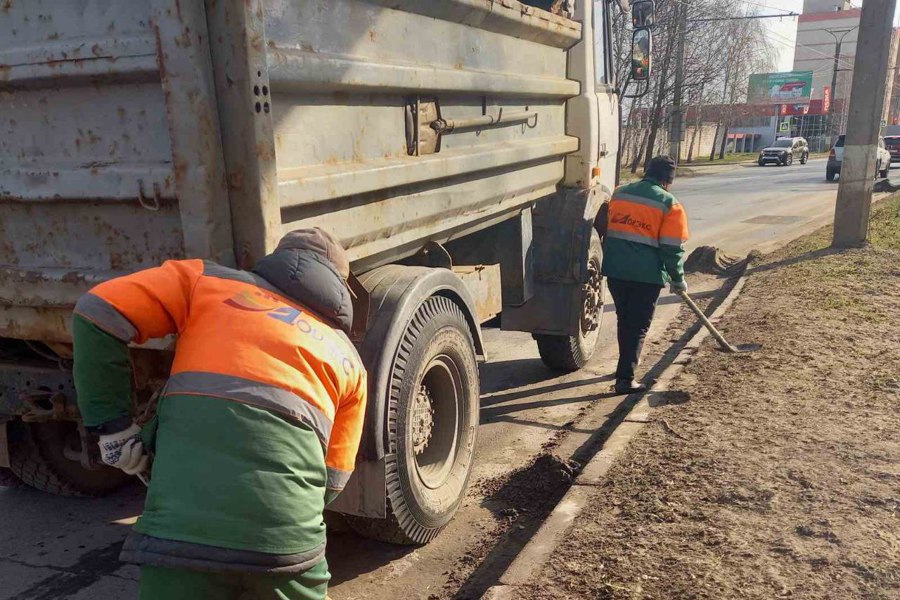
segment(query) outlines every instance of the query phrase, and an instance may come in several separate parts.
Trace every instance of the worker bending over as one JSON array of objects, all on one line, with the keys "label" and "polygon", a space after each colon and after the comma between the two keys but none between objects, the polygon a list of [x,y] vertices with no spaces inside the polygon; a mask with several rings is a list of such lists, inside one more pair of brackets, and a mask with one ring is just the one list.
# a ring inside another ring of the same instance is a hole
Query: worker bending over
[{"label": "worker bending over", "polygon": [[[140,599],[150,600],[257,599],[324,599],[330,576],[325,558],[324,508],[346,484],[354,467],[366,405],[366,374],[348,335],[352,320],[352,303],[345,281],[349,274],[349,260],[340,245],[321,229],[306,229],[287,234],[273,253],[261,259],[250,273],[199,260],[169,261],[160,266],[100,284],[78,301],[74,318],[75,374],[79,408],[88,429],[99,436],[102,462],[136,475],[148,468],[148,450],[156,452],[144,512],[124,544],[120,559],[141,565]],[[128,345],[174,334],[178,336],[171,376],[158,403],[158,427],[141,429],[132,422],[132,380]]]},{"label": "worker bending over", "polygon": [[688,238],[687,216],[682,206],[669,191],[673,181],[676,167],[674,160],[667,156],[658,156],[651,160],[642,180],[622,186],[615,191],[610,202],[602,268],[616,307],[619,356],[616,372],[615,392],[622,394],[645,391],[647,387],[635,383],[634,379],[644,340],[651,323],[662,287],[668,282],[672,292],[687,291],[683,268],[684,244]]}]

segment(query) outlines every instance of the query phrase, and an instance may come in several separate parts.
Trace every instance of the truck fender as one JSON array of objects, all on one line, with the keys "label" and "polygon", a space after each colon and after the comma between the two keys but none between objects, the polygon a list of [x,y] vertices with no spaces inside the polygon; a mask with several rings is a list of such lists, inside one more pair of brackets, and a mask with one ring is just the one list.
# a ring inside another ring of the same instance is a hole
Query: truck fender
[{"label": "truck fender", "polygon": [[596,229],[602,238],[605,231],[607,206],[612,190],[602,185],[587,189],[575,188],[562,188],[552,197],[538,202],[533,212],[533,229],[535,294],[529,301],[519,307],[503,306],[502,329],[557,335],[577,335],[579,328],[582,299],[581,285],[587,281],[586,259],[589,249],[592,230]]},{"label": "truck fender", "polygon": [[359,346],[359,352],[368,374],[368,400],[364,426],[354,474],[342,493],[328,508],[333,511],[383,519],[386,513],[384,489],[385,484],[384,457],[388,445],[387,402],[390,377],[401,338],[408,324],[421,304],[428,298],[435,295],[445,296],[458,305],[466,317],[479,361],[485,359],[485,350],[473,299],[461,279],[448,269],[397,265],[384,265],[360,276],[359,280],[369,293],[369,321],[365,336]]}]

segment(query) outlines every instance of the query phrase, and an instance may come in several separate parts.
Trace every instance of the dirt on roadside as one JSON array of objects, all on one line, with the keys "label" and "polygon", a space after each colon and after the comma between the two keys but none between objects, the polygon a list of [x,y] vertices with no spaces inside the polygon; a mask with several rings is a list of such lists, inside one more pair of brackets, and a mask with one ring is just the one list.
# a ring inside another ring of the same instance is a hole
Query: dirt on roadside
[{"label": "dirt on roadside", "polygon": [[737,356],[718,353],[710,342],[705,343],[673,387],[689,401],[655,410],[653,423],[634,439],[588,507],[576,520],[536,585],[520,589],[523,598],[657,599],[900,599],[900,196],[883,202],[873,215],[871,248],[842,251],[829,250],[830,231],[825,229],[755,263],[743,292],[723,320],[723,329],[732,343],[757,342],[764,347],[754,354]]}]

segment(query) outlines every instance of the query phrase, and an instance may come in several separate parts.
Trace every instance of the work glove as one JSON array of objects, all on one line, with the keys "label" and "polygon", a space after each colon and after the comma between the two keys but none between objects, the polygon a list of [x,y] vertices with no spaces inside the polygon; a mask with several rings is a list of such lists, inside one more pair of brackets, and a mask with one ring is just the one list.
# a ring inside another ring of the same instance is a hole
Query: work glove
[{"label": "work glove", "polygon": [[137,424],[133,424],[128,428],[117,433],[101,435],[99,439],[99,444],[101,459],[105,464],[119,469],[130,475],[138,475],[147,469],[149,457],[145,451],[143,442],[140,436],[141,429]]},{"label": "work glove", "polygon": [[688,292],[688,287],[686,281],[683,280],[679,282],[673,281],[670,282],[670,293],[677,294],[681,292]]}]

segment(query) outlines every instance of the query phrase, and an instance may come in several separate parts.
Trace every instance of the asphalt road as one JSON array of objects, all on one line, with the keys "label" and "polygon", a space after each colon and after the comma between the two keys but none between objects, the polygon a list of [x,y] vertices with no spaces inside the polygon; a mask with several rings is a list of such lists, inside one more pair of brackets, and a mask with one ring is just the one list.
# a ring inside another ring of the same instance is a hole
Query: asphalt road
[{"label": "asphalt road", "polygon": [[[714,245],[731,254],[744,255],[752,249],[768,250],[782,242],[809,232],[833,219],[835,202],[839,183],[825,181],[826,159],[816,159],[802,165],[795,163],[790,167],[765,166],[744,166],[715,174],[689,178],[676,179],[672,190],[688,211],[691,232],[690,249],[703,245]],[[892,179],[900,178],[900,169],[892,173]]]},{"label": "asphalt road", "polygon": [[[563,448],[577,446],[592,430],[567,427],[589,407],[597,424],[616,409],[621,399],[609,394],[615,358],[614,317],[608,305],[598,354],[589,367],[577,374],[558,377],[542,366],[530,335],[485,329],[490,361],[482,367],[482,421],[472,490],[458,517],[432,544],[420,549],[402,548],[370,542],[345,531],[332,534],[329,540],[329,556],[334,578],[331,593],[334,600],[424,598],[458,588],[476,590],[490,578],[490,570],[501,567],[515,549],[515,542],[489,552],[486,560],[470,558],[472,549],[494,543],[490,531],[496,524],[489,499],[480,491],[482,482],[493,481],[526,466],[548,440],[565,429]],[[116,562],[118,547],[141,508],[142,488],[137,484],[107,499],[90,501],[54,497],[27,489],[0,489],[0,600],[137,599],[137,568]],[[799,235],[826,221],[833,213],[837,184],[824,181],[824,160],[786,168],[737,167],[726,172],[677,180],[673,190],[689,212],[692,246],[716,245],[737,256],[755,247],[769,248]],[[662,350],[670,343],[662,334],[679,309],[676,299],[664,296],[648,341],[650,349]],[[701,293],[718,283],[699,279],[694,290]]]}]

